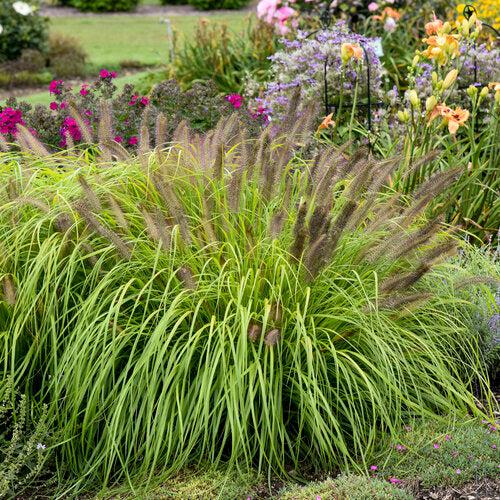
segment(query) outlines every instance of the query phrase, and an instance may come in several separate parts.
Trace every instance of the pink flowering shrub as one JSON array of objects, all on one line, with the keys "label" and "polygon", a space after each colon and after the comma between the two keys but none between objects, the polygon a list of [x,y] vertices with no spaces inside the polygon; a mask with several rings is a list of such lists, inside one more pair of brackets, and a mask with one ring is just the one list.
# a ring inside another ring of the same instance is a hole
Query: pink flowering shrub
[{"label": "pink flowering shrub", "polygon": [[279,34],[284,35],[297,28],[301,20],[307,24],[310,17],[314,18],[313,23],[326,14],[334,20],[346,20],[351,27],[362,21],[369,19],[381,25],[386,32],[394,31],[401,16],[400,8],[406,5],[406,0],[380,0],[376,1],[362,0],[335,0],[327,2],[323,0],[260,0],[257,6],[257,16],[269,24],[273,25]]},{"label": "pink flowering shrub", "polygon": [[[128,148],[135,148],[139,142],[140,130],[143,123],[148,126],[150,134],[154,134],[156,119],[160,112],[166,115],[170,134],[182,120],[186,120],[193,129],[203,131],[214,127],[221,117],[234,112],[239,113],[242,120],[246,120],[250,128],[257,130],[267,121],[263,107],[250,110],[240,94],[231,94],[225,98],[220,96],[216,87],[211,83],[196,84],[188,92],[183,92],[175,81],[167,81],[156,86],[149,96],[140,95],[132,85],[125,85],[122,91],[118,92],[113,80],[117,76],[115,72],[103,68],[99,73],[99,77],[92,83],[85,83],[76,88],[72,88],[62,80],[53,80],[48,87],[53,100],[47,107],[39,105],[34,108],[27,103],[11,98],[4,109],[0,108],[0,132],[8,142],[15,142],[18,123],[30,129],[42,143],[52,148],[62,148],[82,144],[89,134],[96,139],[100,119],[103,112],[111,113],[111,136],[117,142]],[[147,120],[143,122],[145,109],[148,109]],[[89,130],[81,130],[83,125]]]},{"label": "pink flowering shrub", "polygon": [[257,16],[269,24],[273,25],[278,33],[281,35],[286,35],[292,29],[296,29],[298,26],[298,19],[299,11],[292,8],[287,0],[261,0],[257,6]]}]

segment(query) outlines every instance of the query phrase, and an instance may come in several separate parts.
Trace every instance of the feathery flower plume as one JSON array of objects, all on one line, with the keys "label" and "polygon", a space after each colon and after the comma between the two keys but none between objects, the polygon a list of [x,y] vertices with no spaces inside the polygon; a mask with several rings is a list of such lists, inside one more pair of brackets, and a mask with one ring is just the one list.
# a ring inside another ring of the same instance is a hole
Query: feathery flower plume
[{"label": "feathery flower plume", "polygon": [[82,218],[88,225],[89,227],[99,235],[110,242],[117,250],[121,257],[127,260],[130,260],[132,253],[126,242],[116,233],[104,226],[92,212],[86,204],[85,202],[81,201],[75,204],[75,208]]},{"label": "feathery flower plume", "polygon": [[279,342],[281,338],[281,334],[280,330],[275,328],[266,333],[264,340],[265,344],[270,347],[274,346]]},{"label": "feathery flower plume", "polygon": [[17,299],[17,291],[12,275],[7,274],[3,276],[2,283],[2,289],[4,301],[11,306],[15,306]]},{"label": "feathery flower plume", "polygon": [[90,206],[93,211],[97,212],[102,210],[102,205],[98,197],[95,192],[90,186],[82,174],[78,176],[78,181],[84,193],[86,203]]},{"label": "feathery flower plume", "polygon": [[183,284],[186,289],[191,290],[196,290],[196,282],[193,274],[190,268],[186,266],[182,266],[182,267],[178,269],[176,273],[178,278]]}]

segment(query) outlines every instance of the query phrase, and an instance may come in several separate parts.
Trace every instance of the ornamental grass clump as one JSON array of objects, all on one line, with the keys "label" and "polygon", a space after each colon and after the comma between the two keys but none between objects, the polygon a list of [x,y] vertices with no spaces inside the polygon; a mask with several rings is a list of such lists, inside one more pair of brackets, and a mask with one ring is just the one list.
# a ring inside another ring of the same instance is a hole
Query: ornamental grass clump
[{"label": "ornamental grass clump", "polygon": [[[0,215],[1,273],[4,292],[1,305],[0,377],[8,378],[34,402],[47,404],[48,423],[59,444],[52,446],[55,460],[73,477],[73,492],[87,483],[109,484],[121,480],[145,482],[206,460],[285,475],[291,467],[301,475],[308,469],[329,470],[368,459],[381,432],[395,432],[411,415],[444,415],[451,411],[477,413],[468,383],[472,378],[484,385],[474,337],[467,336],[459,314],[448,315],[430,286],[420,284],[435,264],[454,251],[455,239],[438,221],[425,220],[426,204],[453,182],[453,173],[437,174],[406,198],[388,189],[386,181],[399,165],[399,158],[378,162],[363,148],[350,158],[343,149],[319,149],[311,143],[315,109],[284,119],[282,126],[267,127],[257,140],[248,140],[235,115],[205,135],[195,134],[183,122],[166,148],[142,149],[138,158],[104,136],[99,155],[67,151],[41,158],[33,153],[6,152],[2,154],[4,191]],[[161,119],[158,124],[158,141],[163,144]],[[144,131],[140,143],[154,142]]]}]

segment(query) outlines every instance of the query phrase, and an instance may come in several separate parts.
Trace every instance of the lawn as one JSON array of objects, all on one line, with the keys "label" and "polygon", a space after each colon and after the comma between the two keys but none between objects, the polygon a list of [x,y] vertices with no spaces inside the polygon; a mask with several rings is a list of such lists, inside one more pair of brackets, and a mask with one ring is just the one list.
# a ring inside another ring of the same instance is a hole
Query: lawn
[{"label": "lawn", "polygon": [[[90,62],[100,67],[117,67],[122,61],[137,61],[143,64],[156,65],[166,63],[169,51],[167,28],[162,18],[155,16],[113,15],[103,15],[101,16],[88,16],[52,18],[50,22],[50,28],[53,33],[57,32],[76,37],[82,44],[89,56]],[[173,29],[178,33],[179,38],[192,36],[198,22],[203,16],[174,16],[170,17]],[[234,30],[241,29],[245,14],[239,13],[210,16],[210,20],[225,22]]]}]

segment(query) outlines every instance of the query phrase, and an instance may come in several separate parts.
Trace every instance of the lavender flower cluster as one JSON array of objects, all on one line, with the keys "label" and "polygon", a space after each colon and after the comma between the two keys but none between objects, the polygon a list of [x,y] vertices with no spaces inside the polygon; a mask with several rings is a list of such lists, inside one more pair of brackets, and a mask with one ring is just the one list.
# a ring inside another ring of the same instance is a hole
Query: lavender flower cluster
[{"label": "lavender flower cluster", "polygon": [[335,27],[320,31],[312,36],[300,30],[294,40],[282,40],[284,49],[271,56],[273,79],[267,86],[262,96],[257,99],[257,105],[264,107],[273,118],[279,118],[296,89],[300,89],[300,96],[304,103],[313,100],[323,100],[324,90],[324,70],[326,62],[328,90],[332,103],[338,102],[342,94],[344,101],[352,102],[355,87],[358,82],[358,99],[363,100],[367,93],[366,61],[364,57],[359,61],[353,58],[344,64],[341,55],[341,47],[343,43],[358,44],[365,49],[369,61],[371,75],[370,82],[372,97],[382,98],[382,65],[376,53],[376,40],[349,32],[345,22],[339,22]]}]

